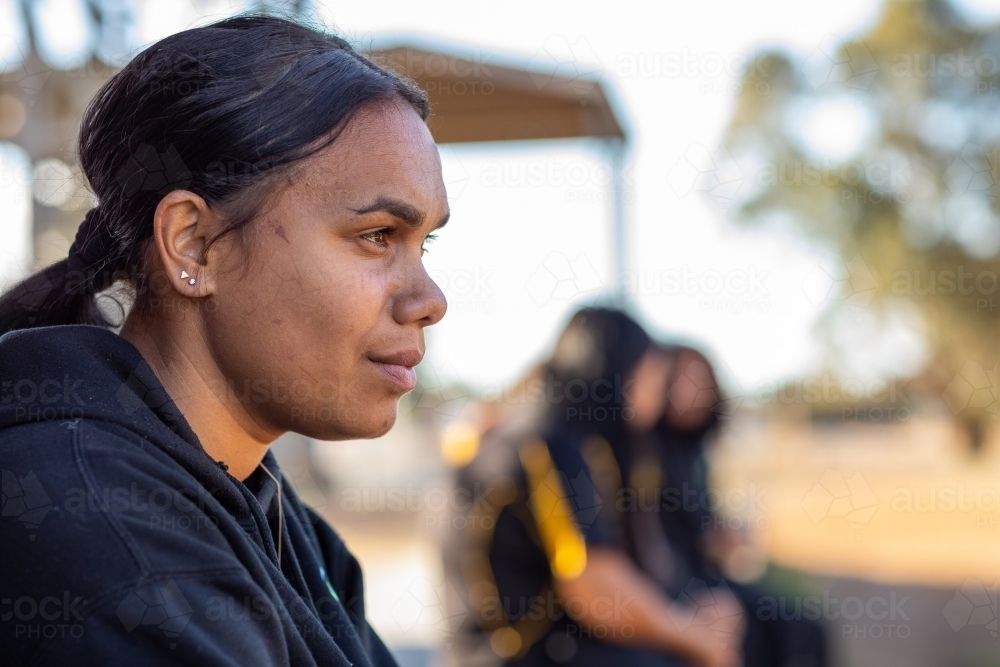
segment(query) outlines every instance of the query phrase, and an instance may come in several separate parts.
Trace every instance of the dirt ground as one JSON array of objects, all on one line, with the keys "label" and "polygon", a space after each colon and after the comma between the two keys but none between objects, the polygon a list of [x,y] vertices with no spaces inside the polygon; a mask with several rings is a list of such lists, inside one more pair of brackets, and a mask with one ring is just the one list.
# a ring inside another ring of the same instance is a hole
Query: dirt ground
[{"label": "dirt ground", "polygon": [[[829,640],[834,667],[975,667],[1000,666],[1000,640],[997,636],[997,585],[1000,578],[1000,432],[993,433],[985,451],[975,458],[948,420],[916,419],[892,425],[843,424],[823,426],[748,418],[732,424],[711,454],[712,479],[718,494],[706,500],[725,517],[726,524],[745,535],[757,563],[772,563],[766,581],[785,613],[807,613],[802,609],[818,609]],[[440,557],[441,514],[422,507],[354,512],[345,503],[345,485],[325,487],[315,461],[293,446],[281,453],[286,473],[341,533],[365,569],[369,619],[407,667],[441,665],[449,634],[449,613]],[[448,471],[425,469],[413,488],[439,488],[448,484]],[[348,490],[380,486],[373,477]],[[335,447],[360,448],[356,443],[337,443]],[[359,459],[357,469],[373,470]],[[372,456],[359,448],[357,456]]]}]

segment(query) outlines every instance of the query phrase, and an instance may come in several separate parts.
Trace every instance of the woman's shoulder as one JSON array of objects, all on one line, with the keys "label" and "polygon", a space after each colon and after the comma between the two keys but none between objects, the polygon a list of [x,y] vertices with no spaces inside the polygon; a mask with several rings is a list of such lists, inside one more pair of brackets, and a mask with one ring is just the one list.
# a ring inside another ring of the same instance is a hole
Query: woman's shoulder
[{"label": "woman's shoulder", "polygon": [[205,489],[160,450],[118,425],[94,420],[38,421],[0,430],[0,456],[3,488],[2,533],[6,547],[0,557],[3,573],[18,573],[22,585],[42,582],[90,599],[154,573],[190,572],[239,568],[239,562],[219,531],[219,515],[211,509],[214,501]]},{"label": "woman's shoulder", "polygon": [[63,423],[84,418],[99,418],[138,425],[147,416],[139,408],[143,397],[135,398],[137,388],[145,395],[159,384],[139,352],[133,345],[110,330],[90,325],[62,325],[8,332],[0,337],[0,430],[31,423],[46,421]]},{"label": "woman's shoulder", "polygon": [[[0,465],[2,469],[3,507],[0,522],[0,581],[6,596],[23,601],[25,639],[14,652],[27,662],[47,651],[68,651],[79,643],[110,657],[111,649],[90,644],[95,641],[113,642],[119,651],[131,640],[137,652],[146,640],[136,635],[156,633],[158,624],[186,623],[193,610],[206,608],[219,590],[254,592],[254,588],[223,533],[219,512],[212,511],[213,498],[158,448],[118,424],[92,419],[28,422],[0,430]],[[156,621],[146,610],[166,616]]]}]

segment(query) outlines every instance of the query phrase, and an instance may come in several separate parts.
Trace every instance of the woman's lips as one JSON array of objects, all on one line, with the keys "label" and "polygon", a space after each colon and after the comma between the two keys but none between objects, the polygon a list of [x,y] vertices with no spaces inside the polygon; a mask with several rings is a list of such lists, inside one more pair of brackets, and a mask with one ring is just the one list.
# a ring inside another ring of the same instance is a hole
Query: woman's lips
[{"label": "woman's lips", "polygon": [[417,380],[415,371],[412,367],[396,364],[373,361],[383,374],[406,391],[410,391],[416,386]]},{"label": "woman's lips", "polygon": [[368,357],[371,362],[376,365],[386,377],[405,391],[411,391],[416,385],[416,375],[413,367],[421,361],[423,353],[417,349],[415,350],[408,350],[391,354],[377,356],[373,355]]}]

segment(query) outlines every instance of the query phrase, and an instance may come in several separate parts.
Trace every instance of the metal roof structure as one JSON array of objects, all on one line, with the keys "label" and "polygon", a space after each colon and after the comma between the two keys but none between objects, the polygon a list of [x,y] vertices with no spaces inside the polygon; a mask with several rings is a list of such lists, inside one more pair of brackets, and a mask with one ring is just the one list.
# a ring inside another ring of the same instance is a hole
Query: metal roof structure
[{"label": "metal roof structure", "polygon": [[[624,267],[625,234],[622,169],[628,142],[626,118],[600,71],[584,63],[559,61],[546,55],[526,61],[493,52],[411,37],[374,40],[365,51],[375,61],[408,76],[427,93],[432,110],[427,123],[437,143],[499,142],[562,139],[595,139],[602,158],[608,161],[612,176],[610,197],[614,241],[613,268],[617,280]],[[40,60],[30,31],[25,31],[23,48],[27,49],[23,61],[8,69],[0,80],[0,95],[23,116],[1,139],[14,139],[32,163],[57,157],[70,163],[80,115],[87,101],[114,70],[92,55],[84,71],[63,71]],[[38,199],[32,215],[35,236],[52,229],[71,239],[81,211],[89,206],[87,198],[74,196],[56,206],[53,201]],[[2,109],[3,121],[11,120]],[[66,170],[73,165],[58,163]]]},{"label": "metal roof structure", "polygon": [[576,67],[541,66],[532,68],[530,62],[521,68],[494,55],[460,50],[436,44],[432,46],[399,44],[394,46],[372,48],[367,54],[376,62],[408,76],[426,92],[431,103],[432,115],[429,125],[437,142],[450,143],[594,137],[622,141],[626,140],[626,133],[614,109],[606,88],[595,71],[580,73]]}]

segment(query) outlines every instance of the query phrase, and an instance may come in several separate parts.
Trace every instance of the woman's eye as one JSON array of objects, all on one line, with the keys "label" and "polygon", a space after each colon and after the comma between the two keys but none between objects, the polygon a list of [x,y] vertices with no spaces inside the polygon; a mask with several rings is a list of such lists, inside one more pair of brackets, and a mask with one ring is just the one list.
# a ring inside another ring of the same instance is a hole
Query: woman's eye
[{"label": "woman's eye", "polygon": [[361,237],[362,238],[381,247],[387,247],[388,245],[389,229],[381,229],[363,234]]}]

